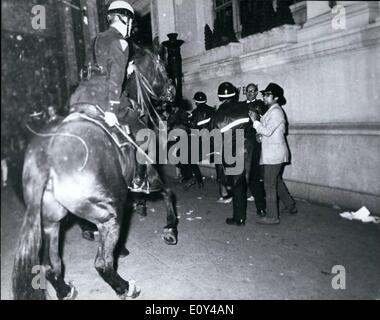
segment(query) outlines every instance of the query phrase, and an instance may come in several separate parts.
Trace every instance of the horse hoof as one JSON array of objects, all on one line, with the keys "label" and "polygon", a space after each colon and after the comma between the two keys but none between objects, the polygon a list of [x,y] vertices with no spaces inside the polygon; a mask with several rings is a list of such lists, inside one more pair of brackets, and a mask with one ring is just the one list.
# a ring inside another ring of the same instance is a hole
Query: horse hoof
[{"label": "horse hoof", "polygon": [[175,236],[163,236],[163,239],[167,245],[175,245],[177,244],[177,240]]},{"label": "horse hoof", "polygon": [[73,283],[69,283],[69,285],[71,289],[69,294],[64,298],[62,299],[65,300],[75,300],[78,294],[77,290],[76,289],[72,284]]},{"label": "horse hoof", "polygon": [[164,229],[164,235],[162,237],[166,244],[169,245],[176,245],[178,241],[177,238],[176,234],[173,228],[167,228],[169,229]]},{"label": "horse hoof", "polygon": [[125,249],[124,245],[120,251],[119,256],[119,258],[126,258],[130,253],[126,247]]},{"label": "horse hoof", "polygon": [[134,281],[129,281],[129,287],[128,291],[121,295],[119,295],[119,297],[121,300],[125,300],[130,298],[131,299],[135,299],[140,295],[141,291],[141,289],[137,287]]},{"label": "horse hoof", "polygon": [[82,231],[82,237],[87,240],[90,241],[95,241],[98,236],[99,236],[99,232],[98,231],[94,231],[86,230],[84,231]]}]

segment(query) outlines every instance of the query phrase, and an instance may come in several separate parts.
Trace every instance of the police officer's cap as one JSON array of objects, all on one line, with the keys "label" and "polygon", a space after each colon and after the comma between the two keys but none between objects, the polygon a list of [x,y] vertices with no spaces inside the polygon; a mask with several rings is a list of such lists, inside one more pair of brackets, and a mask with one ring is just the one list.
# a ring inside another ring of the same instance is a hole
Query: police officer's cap
[{"label": "police officer's cap", "polygon": [[232,83],[228,82],[224,82],[220,84],[218,90],[218,97],[221,98],[230,98],[235,96],[237,92],[236,88],[235,87]]},{"label": "police officer's cap", "polygon": [[196,92],[193,98],[194,102],[197,103],[207,103],[207,97],[205,93],[200,91],[198,92]]},{"label": "police officer's cap", "polygon": [[125,15],[132,18],[134,17],[134,10],[130,4],[126,1],[120,0],[116,0],[111,3],[108,9],[108,13],[119,13],[123,15]]}]

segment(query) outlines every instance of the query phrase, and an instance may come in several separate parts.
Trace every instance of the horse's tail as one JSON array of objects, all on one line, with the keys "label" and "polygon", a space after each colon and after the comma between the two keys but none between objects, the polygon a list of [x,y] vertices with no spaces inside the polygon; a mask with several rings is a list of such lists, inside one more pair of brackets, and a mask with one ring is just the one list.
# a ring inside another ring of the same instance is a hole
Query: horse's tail
[{"label": "horse's tail", "polygon": [[26,212],[21,230],[21,233],[16,252],[14,263],[12,278],[13,299],[17,300],[46,300],[44,286],[46,282],[43,271],[40,266],[40,252],[42,245],[42,234],[41,213],[42,199],[46,181],[44,178],[39,181],[34,183],[34,199],[27,206]]}]

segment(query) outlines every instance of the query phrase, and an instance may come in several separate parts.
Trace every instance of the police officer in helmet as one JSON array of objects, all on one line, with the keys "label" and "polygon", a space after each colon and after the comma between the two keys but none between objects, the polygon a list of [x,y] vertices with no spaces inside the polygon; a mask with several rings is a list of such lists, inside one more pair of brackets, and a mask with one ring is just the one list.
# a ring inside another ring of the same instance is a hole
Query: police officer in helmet
[{"label": "police officer in helmet", "polygon": [[[238,90],[231,82],[222,82],[218,88],[218,95],[219,99],[222,103],[214,115],[212,122],[212,127],[217,128],[224,132],[232,130],[232,137],[233,149],[236,149],[236,156],[244,156],[244,168],[240,174],[234,175],[227,175],[223,168],[227,166],[223,161],[223,166],[218,166],[220,171],[218,175],[223,184],[232,189],[233,209],[233,217],[225,219],[228,225],[245,226],[247,203],[247,184],[249,179],[251,164],[251,154],[253,147],[252,143],[255,138],[254,132],[248,116],[248,107],[246,103],[237,102],[238,94]],[[236,141],[236,129],[244,130],[244,150],[240,150],[236,144],[243,143],[243,141]],[[225,133],[223,138],[224,142],[226,138]]]},{"label": "police officer in helmet", "polygon": [[192,110],[191,124],[192,122],[192,128],[201,129],[205,128],[209,128],[212,115],[214,114],[215,110],[207,104],[207,96],[204,92],[200,91],[199,91],[194,94],[193,100],[195,104],[196,108]]}]

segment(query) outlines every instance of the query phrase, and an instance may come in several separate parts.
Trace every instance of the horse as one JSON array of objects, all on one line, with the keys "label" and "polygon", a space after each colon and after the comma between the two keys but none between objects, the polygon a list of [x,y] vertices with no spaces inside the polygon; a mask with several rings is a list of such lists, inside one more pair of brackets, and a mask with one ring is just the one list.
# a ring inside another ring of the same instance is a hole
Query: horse
[{"label": "horse", "polygon": [[[23,172],[23,188],[26,210],[15,257],[12,278],[13,299],[30,300],[46,300],[46,287],[35,283],[34,279],[35,267],[40,268],[46,280],[50,282],[59,300],[68,300],[75,299],[77,292],[74,286],[65,282],[62,270],[62,261],[58,251],[60,227],[62,220],[70,213],[96,225],[100,238],[95,261],[95,268],[99,274],[112,288],[121,299],[135,298],[142,292],[133,282],[124,280],[115,269],[114,251],[119,239],[125,208],[129,201],[128,187],[134,175],[136,166],[136,147],[130,144],[121,149],[116,146],[111,137],[103,128],[93,122],[78,118],[70,120],[67,118],[61,122],[45,129],[33,138],[26,150]],[[160,96],[168,81],[163,60],[159,59],[156,52],[152,53],[145,50],[138,50],[135,60],[137,75],[144,75],[145,86],[143,96],[145,100],[153,96]],[[174,206],[174,195],[160,180],[167,211],[167,224],[164,230],[163,240],[171,246],[177,243],[177,227],[178,221]],[[160,179],[157,172],[154,178]]]}]

